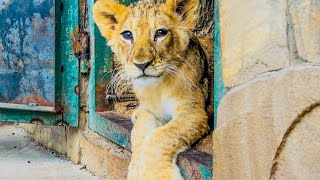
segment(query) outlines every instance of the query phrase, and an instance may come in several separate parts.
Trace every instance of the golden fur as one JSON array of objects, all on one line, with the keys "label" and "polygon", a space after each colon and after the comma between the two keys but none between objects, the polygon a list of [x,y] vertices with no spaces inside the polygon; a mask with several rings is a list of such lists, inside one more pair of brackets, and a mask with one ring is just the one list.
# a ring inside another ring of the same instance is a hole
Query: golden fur
[{"label": "golden fur", "polygon": [[[102,34],[106,38],[114,53],[117,61],[121,66],[115,79],[132,82],[134,91],[139,100],[139,106],[132,116],[134,127],[131,134],[132,152],[132,158],[129,168],[128,179],[132,180],[173,179],[183,179],[175,162],[178,153],[182,152],[209,131],[208,119],[205,109],[205,103],[206,93],[203,89],[204,84],[208,83],[204,73],[205,65],[203,54],[199,41],[194,35],[192,31],[196,23],[199,0],[168,0],[164,3],[147,1],[141,1],[127,7],[112,0],[99,0],[95,5],[93,11],[95,20]],[[158,29],[167,29],[168,33],[161,37],[155,36]],[[124,37],[121,33],[131,31],[132,38]],[[147,64],[149,65],[143,70],[136,65]]]}]

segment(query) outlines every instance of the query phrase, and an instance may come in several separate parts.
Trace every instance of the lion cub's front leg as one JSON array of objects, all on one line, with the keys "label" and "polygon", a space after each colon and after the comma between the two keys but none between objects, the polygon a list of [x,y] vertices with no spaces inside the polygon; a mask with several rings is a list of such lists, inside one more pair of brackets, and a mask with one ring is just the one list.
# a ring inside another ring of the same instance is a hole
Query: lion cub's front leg
[{"label": "lion cub's front leg", "polygon": [[184,178],[180,175],[180,171],[176,163],[176,160],[178,153],[182,152],[198,139],[202,137],[208,130],[208,122],[206,112],[200,107],[195,106],[191,107],[186,106],[177,108],[178,115],[173,118],[170,122],[152,131],[151,135],[144,139],[144,146],[142,160],[142,168],[141,170],[143,179],[154,179],[179,180]]},{"label": "lion cub's front leg", "polygon": [[145,140],[146,137],[151,135],[154,130],[158,127],[164,125],[160,121],[155,118],[153,114],[152,114],[148,111],[141,109],[137,109],[133,114],[131,119],[134,124],[133,131],[132,129],[131,135],[132,153],[132,157],[130,162],[128,176],[128,180],[140,180],[141,174],[141,154],[143,151],[143,144]]}]

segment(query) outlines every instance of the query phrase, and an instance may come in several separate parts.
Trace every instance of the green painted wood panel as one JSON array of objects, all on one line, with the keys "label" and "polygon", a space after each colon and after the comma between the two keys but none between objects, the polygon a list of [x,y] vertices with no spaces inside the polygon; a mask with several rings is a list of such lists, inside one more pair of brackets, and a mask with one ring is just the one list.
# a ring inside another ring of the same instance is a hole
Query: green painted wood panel
[{"label": "green painted wood panel", "polygon": [[[93,20],[92,8],[95,1],[93,0],[87,0],[89,12],[89,18],[90,38],[91,42],[90,43],[91,65],[90,73],[89,86],[89,127],[94,130],[98,133],[107,138],[113,141],[126,148],[130,148],[129,138],[123,130],[113,123],[109,121],[105,118],[99,115],[97,112],[101,112],[107,108],[105,104],[104,96],[105,88],[109,81],[111,77],[109,72],[112,70],[112,52],[110,48],[106,45],[106,41],[101,35],[98,28],[95,24]],[[123,2],[124,4],[128,4],[135,1],[128,0]]]},{"label": "green painted wood panel", "polygon": [[76,57],[73,51],[72,46],[72,39],[79,27],[79,2],[74,0],[56,0],[56,10],[58,15],[56,18],[56,27],[57,25],[56,34],[57,38],[56,41],[59,47],[56,47],[57,55],[56,61],[62,63],[57,66],[56,70],[57,70],[56,74],[59,75],[59,84],[61,84],[61,92],[57,93],[56,96],[62,96],[57,99],[61,99],[61,103],[62,109],[63,119],[68,125],[73,126],[78,126],[79,110],[79,96],[77,92],[79,87],[79,61]]},{"label": "green painted wood panel", "polygon": [[[15,1],[18,3],[16,9],[25,10],[26,14],[31,13],[31,16],[37,16],[41,21],[45,21],[42,28],[46,30],[53,28],[51,37],[53,42],[46,42],[45,38],[42,43],[47,43],[52,44],[53,48],[46,49],[46,45],[35,45],[31,43],[25,43],[21,46],[26,49],[30,48],[34,51],[33,55],[39,54],[43,57],[52,58],[51,63],[47,63],[49,69],[39,67],[38,72],[31,69],[22,70],[29,75],[41,72],[44,74],[53,74],[51,78],[47,76],[50,80],[49,82],[39,79],[35,75],[35,81],[38,80],[42,86],[33,86],[34,92],[47,92],[41,94],[50,94],[49,102],[53,102],[53,106],[42,106],[38,104],[14,104],[3,101],[0,105],[0,121],[29,123],[36,121],[41,122],[47,125],[54,125],[58,123],[63,125],[78,126],[79,104],[79,98],[76,91],[79,83],[79,61],[75,56],[72,49],[72,39],[75,31],[78,27],[79,15],[79,6],[78,1],[60,0],[50,0],[46,1],[40,0],[36,2],[31,0],[23,1],[25,2],[15,0],[7,1],[0,0],[0,8],[1,10]],[[40,13],[33,13],[34,8],[39,8],[46,13],[54,16],[50,21]],[[27,19],[26,21],[17,20],[20,22],[30,23],[28,19],[32,19],[25,16],[19,16],[20,19]],[[37,61],[41,65],[41,58],[37,59],[30,56],[28,61]],[[46,9],[41,3],[50,4],[54,7]],[[22,30],[25,26],[22,23],[18,28]],[[17,80],[13,79],[10,83],[15,84]],[[34,22],[34,26],[39,25],[39,22]],[[43,30],[41,33],[48,33]],[[4,12],[9,14],[14,12]],[[34,80],[30,80],[31,85]],[[3,53],[0,53],[3,57]],[[47,99],[45,96],[41,96]]]},{"label": "green painted wood panel", "polygon": [[220,37],[219,8],[219,0],[215,0],[214,9],[214,112],[214,126],[216,126],[217,122],[217,109],[220,102],[223,96],[225,95],[226,91],[223,80],[222,79],[222,69],[221,50]]}]

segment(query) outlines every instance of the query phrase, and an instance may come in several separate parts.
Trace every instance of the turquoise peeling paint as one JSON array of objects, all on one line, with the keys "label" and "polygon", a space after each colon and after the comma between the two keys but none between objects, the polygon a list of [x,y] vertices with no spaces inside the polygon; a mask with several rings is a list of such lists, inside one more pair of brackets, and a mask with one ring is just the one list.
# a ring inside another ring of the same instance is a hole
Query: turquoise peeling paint
[{"label": "turquoise peeling paint", "polygon": [[[6,106],[2,105],[0,109],[0,121],[29,123],[33,120],[42,120],[45,125],[53,125],[63,120],[70,126],[78,126],[79,106],[79,96],[76,94],[75,89],[79,83],[79,63],[74,54],[72,48],[72,38],[74,30],[78,27],[79,13],[79,1],[59,0],[54,0],[55,7],[51,9],[55,9],[53,20],[46,23],[54,23],[54,28],[52,37],[54,37],[54,49],[42,53],[47,54],[54,53],[54,60],[50,59],[54,62],[54,78],[47,77],[55,82],[49,85],[54,86],[54,93],[55,109],[59,112],[40,112],[41,109],[29,107],[25,108],[21,105],[9,109]],[[31,44],[25,43],[26,49],[30,49]],[[63,107],[63,117],[59,111],[62,105]],[[28,73],[35,73],[28,69],[24,69]],[[51,73],[51,70],[43,69],[47,73]],[[24,9],[29,6],[24,7],[22,3],[20,7]],[[44,48],[42,44],[37,48]],[[32,58],[31,61],[37,61],[37,59]],[[44,62],[39,60],[39,65]],[[39,91],[39,88],[35,88],[36,91]],[[37,51],[41,56],[41,51]],[[28,9],[27,12],[32,13]],[[19,110],[15,109],[19,106]],[[52,65],[50,64],[42,64],[45,65]],[[30,81],[31,84],[34,81]]]},{"label": "turquoise peeling paint", "polygon": [[[90,72],[89,87],[89,125],[90,129],[94,130],[99,134],[113,141],[122,146],[130,149],[130,139],[127,135],[128,133],[124,132],[124,130],[119,128],[119,127],[97,113],[97,104],[104,103],[104,99],[96,99],[96,86],[103,85],[101,86],[106,86],[110,79],[112,73],[107,73],[112,70],[112,56],[113,54],[109,46],[106,45],[106,41],[101,35],[98,28],[95,24],[93,20],[92,8],[94,4],[95,0],[88,0],[89,18],[90,37],[91,41],[90,44],[91,64],[92,64]],[[125,4],[133,1],[128,0]]]},{"label": "turquoise peeling paint", "polygon": [[79,97],[76,93],[75,89],[79,84],[79,62],[74,53],[72,47],[72,40],[74,32],[78,27],[79,23],[79,1],[61,0],[56,0],[56,11],[57,9],[61,10],[61,6],[60,3],[64,3],[63,4],[62,12],[58,12],[62,16],[55,20],[61,20],[55,22],[61,26],[60,33],[56,35],[60,37],[60,39],[56,41],[60,50],[60,54],[57,55],[56,60],[60,62],[63,67],[63,73],[61,73],[61,68],[58,66],[56,69],[60,70],[60,73],[55,73],[62,76],[58,78],[62,80],[61,81],[61,98],[64,108],[63,119],[71,126],[78,126],[79,110]]},{"label": "turquoise peeling paint", "polygon": [[57,115],[52,113],[43,112],[39,112],[23,110],[2,109],[0,109],[0,110],[0,116],[1,122],[13,122],[26,123],[30,123],[32,119],[33,120],[42,120],[44,124],[48,125],[52,125],[57,123],[60,119],[61,121],[61,115]]},{"label": "turquoise peeling paint", "polygon": [[199,171],[204,179],[205,180],[211,180],[212,178],[212,173],[208,167],[201,165],[200,164]]},{"label": "turquoise peeling paint", "polygon": [[190,177],[190,176],[187,170],[186,171],[186,167],[185,169],[184,167],[179,165],[180,172],[183,176],[184,177]]},{"label": "turquoise peeling paint", "polygon": [[215,26],[214,33],[214,127],[216,127],[217,121],[217,112],[218,106],[223,96],[225,95],[226,91],[223,80],[222,79],[222,65],[221,61],[222,61],[221,57],[221,53],[220,34],[219,13],[219,0],[215,0],[214,11],[214,28]]},{"label": "turquoise peeling paint", "polygon": [[54,0],[41,0],[36,2],[32,0],[5,0],[7,1],[0,0],[0,76],[0,103],[4,103],[0,107],[7,108],[6,104],[10,103],[10,107],[17,105],[24,105],[24,107],[28,107],[25,99],[37,99],[38,107],[45,105],[53,109],[55,101],[54,97],[55,91],[54,92],[55,78],[53,71],[54,67],[55,47],[55,25]]}]

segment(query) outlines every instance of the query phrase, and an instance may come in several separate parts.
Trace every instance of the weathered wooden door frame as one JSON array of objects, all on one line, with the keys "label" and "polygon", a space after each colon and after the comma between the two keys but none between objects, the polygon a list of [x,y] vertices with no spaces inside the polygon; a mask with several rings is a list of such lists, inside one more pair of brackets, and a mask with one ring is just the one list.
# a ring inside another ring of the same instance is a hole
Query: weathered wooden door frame
[{"label": "weathered wooden door frame", "polygon": [[214,126],[216,126],[217,122],[217,112],[218,106],[222,98],[225,94],[226,90],[222,79],[222,66],[221,53],[220,34],[220,24],[219,5],[219,0],[214,0],[214,112]]}]

